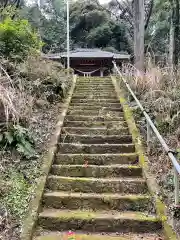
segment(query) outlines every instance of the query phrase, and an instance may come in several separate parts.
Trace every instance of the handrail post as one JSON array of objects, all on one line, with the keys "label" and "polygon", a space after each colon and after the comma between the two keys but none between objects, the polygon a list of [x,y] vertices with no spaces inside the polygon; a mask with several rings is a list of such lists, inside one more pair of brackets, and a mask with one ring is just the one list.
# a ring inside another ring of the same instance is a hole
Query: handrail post
[{"label": "handrail post", "polygon": [[151,135],[151,128],[149,122],[147,120],[147,140],[146,138],[147,142],[147,146],[148,146],[150,141]]},{"label": "handrail post", "polygon": [[179,186],[180,188],[179,180],[179,176],[177,171],[175,167],[174,168],[174,181],[175,191],[174,189],[175,193],[175,205],[178,205],[179,204],[179,200],[180,196],[179,197],[180,191]]}]

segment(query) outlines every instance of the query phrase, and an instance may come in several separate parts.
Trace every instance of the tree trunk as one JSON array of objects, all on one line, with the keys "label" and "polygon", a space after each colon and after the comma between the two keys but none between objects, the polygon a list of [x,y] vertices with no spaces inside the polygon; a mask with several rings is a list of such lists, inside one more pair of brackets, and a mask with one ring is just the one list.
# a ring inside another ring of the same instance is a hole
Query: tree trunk
[{"label": "tree trunk", "polygon": [[171,18],[170,32],[169,37],[169,64],[172,69],[173,69],[173,62],[174,48],[174,26]]},{"label": "tree trunk", "polygon": [[134,62],[135,66],[138,70],[143,72],[144,70],[144,13],[144,0],[134,0]]},{"label": "tree trunk", "polygon": [[177,69],[179,57],[179,32],[180,16],[179,12],[180,8],[179,4],[179,0],[170,0],[171,8],[171,23],[170,36],[169,53],[169,57],[171,66],[173,69]]},{"label": "tree trunk", "polygon": [[175,12],[174,27],[174,65],[176,66],[178,65],[179,53],[179,23],[180,25],[179,18],[179,0],[175,0]]}]

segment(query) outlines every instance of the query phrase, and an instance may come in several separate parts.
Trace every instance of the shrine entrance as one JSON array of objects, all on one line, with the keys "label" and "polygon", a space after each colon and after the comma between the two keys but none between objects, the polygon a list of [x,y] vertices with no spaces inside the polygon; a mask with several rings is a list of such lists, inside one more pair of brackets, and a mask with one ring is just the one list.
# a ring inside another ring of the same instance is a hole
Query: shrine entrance
[{"label": "shrine entrance", "polygon": [[[108,76],[112,72],[113,66],[113,61],[115,61],[118,66],[121,66],[123,62],[128,62],[130,58],[130,55],[126,54],[116,54],[111,52],[103,51],[100,49],[86,49],[82,48],[84,49],[77,49],[73,51],[71,51],[69,56],[70,58],[70,66],[74,71],[74,73],[80,76],[88,77],[95,76],[101,76],[99,77]],[[67,54],[66,52],[58,54],[49,56],[48,58],[50,59],[57,60],[59,59],[62,64],[63,64],[66,69],[67,67]]]},{"label": "shrine entrance", "polygon": [[101,76],[101,77],[109,75],[113,67],[112,62],[113,58],[101,59],[103,58],[90,58],[92,59],[85,58],[87,59],[79,58],[72,58],[70,61],[70,65],[74,70],[75,74],[82,76],[88,76],[86,77],[95,76]]}]

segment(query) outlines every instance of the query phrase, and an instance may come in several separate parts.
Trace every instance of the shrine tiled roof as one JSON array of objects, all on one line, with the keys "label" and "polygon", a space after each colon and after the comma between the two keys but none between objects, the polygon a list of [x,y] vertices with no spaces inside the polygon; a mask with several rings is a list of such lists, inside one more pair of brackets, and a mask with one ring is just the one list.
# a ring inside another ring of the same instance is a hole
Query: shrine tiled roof
[{"label": "shrine tiled roof", "polygon": [[[114,53],[103,51],[99,49],[76,49],[75,51],[71,51],[70,53],[70,57],[73,58],[113,58],[114,54]],[[65,53],[60,56],[62,57],[67,57],[67,53],[65,51]]]},{"label": "shrine tiled roof", "polygon": [[[77,50],[70,51],[70,58],[104,58],[121,59],[129,59],[130,57],[130,55],[123,53],[118,53],[118,54],[106,51],[100,50],[102,49],[98,49],[80,48],[75,49]],[[67,52],[60,52],[62,53],[50,54],[46,55],[47,58],[55,59],[62,58],[66,58],[67,56]]]}]

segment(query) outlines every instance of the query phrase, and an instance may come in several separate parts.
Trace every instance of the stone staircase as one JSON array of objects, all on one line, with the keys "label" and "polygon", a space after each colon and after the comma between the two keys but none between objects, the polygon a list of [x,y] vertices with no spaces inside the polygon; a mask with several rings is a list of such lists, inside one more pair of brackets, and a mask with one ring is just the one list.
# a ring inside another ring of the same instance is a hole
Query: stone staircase
[{"label": "stone staircase", "polygon": [[[59,142],[58,151],[47,180],[46,188],[43,197],[43,205],[38,219],[37,228],[34,239],[39,240],[66,240],[70,239],[83,240],[98,240],[105,239],[109,240],[164,239],[155,237],[161,236],[162,223],[157,217],[154,210],[152,196],[149,194],[147,185],[145,180],[142,176],[142,169],[138,163],[138,158],[127,124],[124,120],[123,112],[110,78],[97,79],[93,78],[87,79],[83,78],[79,78],[64,122]],[[71,229],[76,235],[68,233]]]}]

